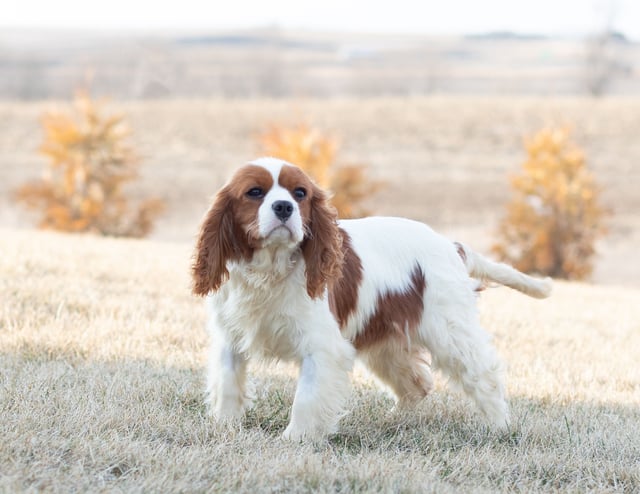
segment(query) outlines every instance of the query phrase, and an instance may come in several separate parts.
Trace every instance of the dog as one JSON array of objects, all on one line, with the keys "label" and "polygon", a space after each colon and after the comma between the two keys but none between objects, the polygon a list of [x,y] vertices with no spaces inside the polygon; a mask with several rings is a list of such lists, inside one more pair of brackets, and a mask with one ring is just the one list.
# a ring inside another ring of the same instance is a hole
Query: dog
[{"label": "dog", "polygon": [[282,436],[289,440],[320,439],[336,431],[349,395],[349,374],[356,357],[394,393],[399,406],[411,406],[421,401],[433,388],[430,365],[444,372],[469,395],[489,422],[502,429],[510,424],[501,364],[488,335],[479,324],[476,297],[486,282],[499,283],[540,299],[550,295],[552,280],[532,278],[507,265],[491,261],[460,243],[451,241],[424,224],[409,219],[386,217],[339,220],[325,193],[299,168],[278,158],[260,158],[239,168],[217,195],[206,214],[197,239],[192,268],[193,292],[206,298],[211,345],[208,363],[207,397],[210,413],[219,420],[240,419],[250,402],[245,384],[248,360],[255,357],[297,362],[301,366],[289,423]]}]

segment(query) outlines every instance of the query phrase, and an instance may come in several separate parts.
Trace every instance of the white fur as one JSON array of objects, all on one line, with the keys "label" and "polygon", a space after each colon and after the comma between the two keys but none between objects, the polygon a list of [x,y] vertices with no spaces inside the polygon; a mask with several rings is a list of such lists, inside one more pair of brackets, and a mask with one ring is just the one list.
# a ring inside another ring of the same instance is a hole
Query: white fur
[{"label": "white fur", "polygon": [[237,264],[231,268],[229,281],[207,299],[210,312],[209,327],[212,343],[208,379],[209,398],[212,413],[219,418],[239,417],[247,403],[245,392],[245,362],[249,356],[301,362],[301,374],[291,414],[291,421],[284,434],[286,438],[296,440],[305,436],[313,438],[323,436],[335,429],[349,391],[349,374],[355,354],[353,347],[342,337],[337,323],[330,312],[325,300],[311,300],[304,288],[304,263],[298,255],[289,260],[283,259],[292,253],[287,249],[262,250],[258,256],[272,259],[273,263],[263,261],[246,265]]},{"label": "white fur", "polygon": [[[372,217],[358,220],[344,220],[339,223],[350,235],[354,249],[362,261],[364,276],[359,294],[358,309],[348,322],[343,335],[352,341],[375,310],[377,294],[392,291],[398,292],[409,285],[408,274],[417,263],[423,270],[427,285],[424,294],[424,315],[418,331],[413,337],[407,336],[406,346],[383,349],[385,362],[373,364],[380,369],[374,373],[385,375],[394,372],[381,367],[396,367],[391,386],[400,400],[411,386],[411,372],[420,373],[430,384],[430,378],[418,362],[413,370],[401,371],[397,366],[407,366],[408,355],[416,351],[431,353],[432,364],[446,373],[473,399],[489,420],[499,426],[508,425],[508,408],[504,398],[504,386],[502,380],[502,367],[490,342],[491,338],[480,326],[477,312],[475,287],[453,242],[421,223],[401,218]],[[371,359],[382,350],[376,348],[360,356],[372,366]],[[419,390],[409,389],[412,394],[419,394]],[[380,356],[374,358],[379,362]]]},{"label": "white fur", "polygon": [[262,249],[255,251],[251,262],[229,262],[229,280],[207,298],[211,339],[208,379],[209,404],[212,414],[223,420],[240,417],[249,402],[245,386],[247,360],[252,356],[293,361],[300,363],[300,375],[289,424],[284,433],[285,438],[296,440],[304,437],[319,438],[335,430],[349,392],[349,374],[356,352],[351,343],[374,313],[378,297],[390,292],[403,293],[410,285],[409,274],[417,265],[422,269],[426,282],[423,317],[416,332],[405,328],[407,338],[364,349],[358,356],[386,384],[394,391],[401,405],[410,405],[423,398],[433,386],[428,362],[442,370],[470,396],[490,421],[502,427],[508,424],[508,408],[505,400],[501,364],[491,343],[491,337],[480,327],[476,305],[477,284],[469,275],[500,282],[535,296],[548,295],[548,282],[535,280],[507,266],[490,262],[463,246],[466,260],[462,258],[454,243],[420,223],[400,218],[371,218],[341,221],[340,226],[349,234],[353,248],[361,260],[364,275],[359,288],[357,307],[341,332],[325,297],[312,300],[306,291],[305,264],[298,245],[301,239],[296,232],[304,230],[296,202],[276,181],[283,161],[269,158],[252,162],[268,169],[274,177],[274,187],[266,195],[258,217],[260,231],[268,233],[275,220],[271,205],[275,200],[290,200],[296,207],[291,219],[291,235],[275,233]]},{"label": "white fur", "polygon": [[461,243],[458,243],[465,253],[465,263],[470,275],[478,279],[496,282],[520,291],[536,298],[545,298],[550,295],[552,288],[552,282],[551,278],[537,279],[532,278],[503,263],[498,263],[490,260],[473,251]]}]

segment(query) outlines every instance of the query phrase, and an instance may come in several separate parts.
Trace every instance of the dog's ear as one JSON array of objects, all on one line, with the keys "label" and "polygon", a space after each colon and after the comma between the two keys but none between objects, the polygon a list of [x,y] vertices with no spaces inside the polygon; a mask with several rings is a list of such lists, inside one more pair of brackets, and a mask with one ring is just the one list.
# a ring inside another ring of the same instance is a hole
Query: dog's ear
[{"label": "dog's ear", "polygon": [[330,205],[326,194],[318,186],[312,185],[311,206],[306,234],[302,246],[302,251],[306,266],[307,292],[311,298],[321,297],[326,287],[339,277],[344,260],[342,245],[342,237],[337,222],[337,213],[334,207]]},{"label": "dog's ear", "polygon": [[251,257],[253,251],[249,246],[240,226],[235,222],[233,199],[227,186],[219,191],[202,224],[196,246],[192,268],[193,286],[193,294],[204,296],[212,291],[216,291],[226,280],[228,276],[227,262]]}]

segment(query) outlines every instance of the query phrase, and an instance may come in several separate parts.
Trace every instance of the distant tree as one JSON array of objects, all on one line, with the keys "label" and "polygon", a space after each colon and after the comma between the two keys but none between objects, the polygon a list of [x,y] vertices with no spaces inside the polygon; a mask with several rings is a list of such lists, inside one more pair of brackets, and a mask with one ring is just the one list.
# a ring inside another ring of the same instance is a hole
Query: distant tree
[{"label": "distant tree", "polygon": [[338,144],[336,139],[318,130],[305,125],[300,125],[289,127],[274,125],[260,136],[261,153],[265,155],[274,156],[298,165],[313,177],[320,187],[331,190],[333,196],[331,201],[342,218],[350,218],[366,215],[367,211],[359,204],[382,186],[381,182],[374,181],[367,177],[366,166],[359,164],[338,164],[337,159]]},{"label": "distant tree", "polygon": [[586,88],[590,95],[597,97],[602,96],[608,92],[615,79],[628,73],[628,68],[619,57],[619,48],[621,44],[625,43],[624,39],[612,32],[607,32],[590,38],[587,42],[587,48],[585,74],[585,80]]},{"label": "distant tree", "polygon": [[607,211],[600,205],[599,189],[593,176],[587,169],[584,153],[571,141],[568,129],[543,129],[525,141],[528,156],[523,165],[521,173],[511,178],[512,196],[498,230],[498,241],[492,249],[502,260],[506,260],[520,270],[569,279],[584,279],[591,273],[596,239],[605,232],[602,222]]},{"label": "distant tree", "polygon": [[16,192],[16,198],[29,208],[40,212],[39,227],[69,232],[93,232],[108,235],[141,237],[149,233],[156,218],[163,208],[162,201],[154,198],[142,201],[133,212],[122,190],[124,184],[137,178],[138,157],[127,142],[130,132],[121,115],[103,115],[93,100],[85,93],[79,93],[75,100],[75,113],[58,112],[45,114],[42,119],[45,137],[39,151],[49,159],[41,180],[23,185]]},{"label": "distant tree", "polygon": [[613,26],[618,4],[615,0],[610,0],[602,4],[603,11],[603,26],[599,32],[587,38],[584,75],[586,89],[590,95],[597,97],[602,96],[608,92],[614,80],[618,77],[627,73],[629,69],[623,61],[620,54],[620,48],[627,43],[626,37],[621,33],[614,31]]}]

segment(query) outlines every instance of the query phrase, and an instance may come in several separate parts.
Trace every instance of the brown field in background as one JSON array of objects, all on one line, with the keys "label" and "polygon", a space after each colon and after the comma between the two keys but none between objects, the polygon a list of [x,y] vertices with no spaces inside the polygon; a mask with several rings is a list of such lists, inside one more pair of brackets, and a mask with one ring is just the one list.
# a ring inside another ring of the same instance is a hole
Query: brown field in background
[{"label": "brown field in background", "polygon": [[[368,164],[372,179],[386,181],[387,187],[373,196],[366,207],[376,214],[406,216],[426,222],[443,232],[486,252],[509,194],[508,175],[517,171],[524,158],[523,137],[547,125],[567,125],[573,129],[574,140],[586,151],[587,163],[603,188],[604,202],[614,213],[609,222],[609,235],[600,242],[593,281],[622,285],[640,285],[640,265],[635,247],[640,243],[640,138],[640,98],[624,97],[599,99],[579,98],[431,96],[358,99],[306,99],[182,100],[109,103],[109,109],[125,111],[134,133],[133,143],[143,157],[142,178],[130,188],[133,196],[159,196],[167,201],[167,209],[152,235],[153,239],[191,242],[211,197],[235,167],[258,155],[257,136],[271,124],[307,123],[337,137],[341,144],[340,161]],[[36,152],[43,136],[38,120],[44,111],[68,105],[62,102],[0,103],[0,226],[29,229],[36,221],[12,202],[9,192],[20,184],[40,175],[45,159]]]}]

